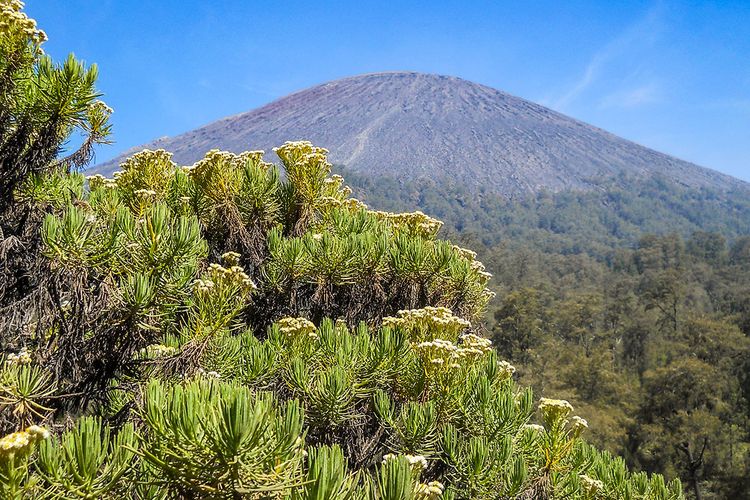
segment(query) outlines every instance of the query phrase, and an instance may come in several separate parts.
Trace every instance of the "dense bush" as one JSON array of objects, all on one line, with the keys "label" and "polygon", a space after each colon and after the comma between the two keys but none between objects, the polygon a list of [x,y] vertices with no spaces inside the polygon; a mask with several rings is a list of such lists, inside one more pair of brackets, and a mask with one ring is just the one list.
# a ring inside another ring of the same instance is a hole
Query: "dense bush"
[{"label": "dense bush", "polygon": [[[3,146],[13,137],[23,137],[21,152],[0,157],[6,204],[0,214],[1,310],[0,425],[0,493],[3,498],[362,498],[385,499],[485,498],[682,498],[680,483],[628,472],[622,460],[591,448],[581,437],[588,425],[565,400],[541,399],[536,408],[531,391],[515,385],[513,365],[499,360],[477,324],[492,293],[485,287],[490,277],[474,253],[437,238],[441,223],[421,213],[398,214],[374,211],[352,197],[342,178],[331,175],[325,151],[306,142],[287,143],[277,149],[285,177],[257,151],[237,155],[213,150],[193,166],[179,168],[165,151],[144,151],[127,160],[113,180],[71,172],[106,130],[107,107],[93,100],[95,75],[73,60],[58,68],[40,54],[41,37],[15,1],[2,1],[3,57],[18,48],[26,55],[21,73],[5,73],[16,89],[30,77],[84,75],[77,95],[33,104],[26,129],[16,117],[2,123]],[[73,159],[58,162],[61,145],[75,126],[91,133]],[[50,130],[43,120],[49,114],[68,117]]]}]

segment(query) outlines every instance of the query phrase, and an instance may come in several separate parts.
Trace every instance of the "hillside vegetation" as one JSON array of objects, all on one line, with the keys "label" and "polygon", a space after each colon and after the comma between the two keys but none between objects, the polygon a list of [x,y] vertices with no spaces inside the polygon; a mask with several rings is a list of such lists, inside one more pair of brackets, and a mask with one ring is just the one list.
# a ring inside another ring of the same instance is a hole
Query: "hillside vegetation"
[{"label": "hillside vegetation", "polygon": [[[15,0],[0,0],[0,86],[0,337],[3,353],[0,375],[0,491],[1,498],[307,498],[311,499],[564,498],[682,499],[681,482],[626,469],[624,461],[585,443],[587,423],[566,400],[535,398],[530,389],[516,385],[513,365],[499,359],[478,325],[492,292],[486,287],[490,276],[472,252],[436,237],[442,223],[423,214],[374,211],[352,197],[340,177],[331,176],[326,151],[307,142],[290,142],[276,148],[285,177],[257,151],[235,154],[213,150],[193,166],[178,166],[164,150],[140,152],[127,160],[115,178],[84,177],[74,170],[88,161],[92,145],[108,140],[110,109],[97,99],[96,70],[71,58],[57,66],[40,51],[44,37]],[[77,130],[86,136],[81,148],[60,160],[61,145]]]},{"label": "hillside vegetation", "polygon": [[520,379],[538,393],[562,395],[586,411],[594,425],[590,436],[597,445],[624,457],[631,468],[682,478],[694,496],[705,498],[743,498],[750,495],[750,410],[748,389],[750,381],[750,259],[750,205],[745,191],[724,193],[684,188],[658,177],[650,180],[621,180],[603,191],[546,193],[513,202],[488,193],[477,196],[457,184],[452,186],[429,181],[401,182],[391,178],[377,180],[342,169],[358,195],[369,203],[395,210],[422,209],[445,219],[447,233],[460,244],[474,248],[495,277],[490,285],[499,296],[491,303],[488,321],[499,354],[519,367]]},{"label": "hillside vegetation", "polygon": [[335,170],[345,176],[356,195],[368,203],[389,210],[422,210],[444,220],[449,235],[460,234],[462,239],[478,246],[490,248],[502,245],[515,248],[529,246],[550,254],[587,254],[600,260],[610,260],[619,248],[635,248],[642,235],[675,233],[686,238],[699,231],[717,233],[731,240],[750,233],[750,190],[740,187],[726,192],[706,187],[699,189],[689,188],[659,175],[646,178],[624,177],[600,180],[598,190],[568,190],[557,192],[542,191],[531,196],[509,199],[486,189],[476,193],[459,178],[450,183],[432,180],[418,180],[406,181],[387,176],[375,177],[358,173],[338,166]]}]

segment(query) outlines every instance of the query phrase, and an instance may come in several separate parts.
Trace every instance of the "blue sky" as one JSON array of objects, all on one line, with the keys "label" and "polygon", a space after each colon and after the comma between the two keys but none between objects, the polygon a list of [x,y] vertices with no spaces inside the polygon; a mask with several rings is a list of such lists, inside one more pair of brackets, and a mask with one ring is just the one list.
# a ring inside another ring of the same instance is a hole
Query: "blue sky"
[{"label": "blue sky", "polygon": [[27,0],[27,11],[51,37],[45,50],[58,60],[69,52],[100,67],[100,88],[115,111],[113,121],[116,144],[99,149],[97,160],[107,160],[125,149],[162,136],[179,134],[224,116],[249,110],[294,91],[340,77],[370,72],[408,70],[453,75],[494,87],[545,105],[655,149],[749,180],[750,176],[750,1],[536,1],[438,1],[420,2],[346,1],[338,2],[149,0]]}]

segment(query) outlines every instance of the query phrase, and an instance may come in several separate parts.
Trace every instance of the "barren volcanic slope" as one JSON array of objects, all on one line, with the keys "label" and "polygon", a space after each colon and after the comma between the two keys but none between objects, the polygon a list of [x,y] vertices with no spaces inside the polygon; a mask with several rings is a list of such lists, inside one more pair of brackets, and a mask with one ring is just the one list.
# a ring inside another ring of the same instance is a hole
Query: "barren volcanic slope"
[{"label": "barren volcanic slope", "polygon": [[[380,73],[345,78],[295,93],[255,110],[226,118],[182,135],[158,140],[142,147],[171,150],[177,163],[190,164],[202,157],[207,150],[215,148],[237,152],[249,149],[270,150],[288,140],[306,139],[329,149],[332,162],[363,174],[409,180],[427,177],[449,183],[459,183],[471,190],[484,186],[488,191],[512,197],[542,190],[589,189],[605,178],[622,175],[638,178],[659,174],[687,187],[707,187],[724,190],[745,185],[741,181],[646,148],[533,103],[494,89],[457,78],[417,73]],[[120,157],[95,169],[110,174],[124,158]]]}]

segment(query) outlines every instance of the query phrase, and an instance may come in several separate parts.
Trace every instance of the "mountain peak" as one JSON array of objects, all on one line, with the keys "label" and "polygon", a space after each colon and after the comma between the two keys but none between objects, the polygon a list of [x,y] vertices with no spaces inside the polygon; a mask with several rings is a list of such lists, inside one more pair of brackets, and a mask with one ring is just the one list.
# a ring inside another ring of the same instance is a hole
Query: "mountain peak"
[{"label": "mountain peak", "polygon": [[[374,176],[385,175],[406,180],[426,178],[452,183],[459,182],[474,190],[482,189],[509,197],[528,194],[542,190],[591,189],[603,180],[620,177],[641,178],[659,175],[690,188],[710,187],[725,190],[745,184],[741,181],[641,146],[537,104],[495,89],[456,77],[405,71],[394,71],[359,75],[332,81],[293,93],[254,110],[226,118],[172,138],[163,138],[144,146],[171,150],[177,163],[188,164],[200,159],[208,149],[218,148],[236,152],[251,149],[270,150],[288,140],[305,139],[330,150],[330,161],[355,171]],[[97,167],[99,172],[112,172],[124,156]]]}]

